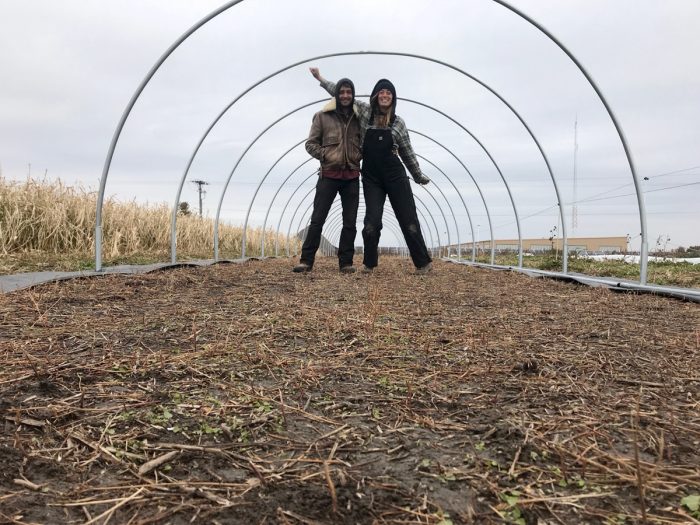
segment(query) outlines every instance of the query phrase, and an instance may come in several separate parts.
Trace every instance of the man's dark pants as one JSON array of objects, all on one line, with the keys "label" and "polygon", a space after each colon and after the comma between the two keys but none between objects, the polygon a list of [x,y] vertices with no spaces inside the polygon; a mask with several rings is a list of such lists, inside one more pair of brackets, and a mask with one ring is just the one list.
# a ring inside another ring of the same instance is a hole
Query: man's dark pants
[{"label": "man's dark pants", "polygon": [[320,176],[317,182],[312,215],[306,238],[303,244],[300,261],[313,267],[316,253],[320,245],[322,230],[332,204],[337,194],[340,194],[342,209],[343,225],[339,242],[338,254],[340,267],[353,265],[354,245],[356,234],[356,224],[359,201],[359,178],[348,180],[333,179]]}]

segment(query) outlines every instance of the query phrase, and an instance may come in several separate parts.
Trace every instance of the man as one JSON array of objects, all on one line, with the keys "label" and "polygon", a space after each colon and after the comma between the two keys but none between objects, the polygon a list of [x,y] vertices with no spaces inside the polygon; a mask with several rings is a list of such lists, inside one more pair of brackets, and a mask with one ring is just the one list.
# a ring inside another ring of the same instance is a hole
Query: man
[{"label": "man", "polygon": [[300,263],[293,268],[293,272],[308,272],[312,270],[316,253],[319,247],[323,227],[334,199],[338,193],[341,199],[343,223],[338,248],[339,267],[341,273],[354,273],[353,261],[357,214],[359,203],[359,185],[361,153],[360,126],[355,110],[355,92],[354,83],[345,77],[336,84],[334,98],[320,111],[314,115],[308,140],[305,145],[307,152],[321,163],[316,189],[311,220],[301,252]]}]

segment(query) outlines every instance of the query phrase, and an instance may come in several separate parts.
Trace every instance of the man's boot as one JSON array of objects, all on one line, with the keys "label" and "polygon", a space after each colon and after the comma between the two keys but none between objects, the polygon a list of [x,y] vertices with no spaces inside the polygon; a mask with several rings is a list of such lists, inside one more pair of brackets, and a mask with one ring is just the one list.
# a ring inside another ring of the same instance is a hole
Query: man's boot
[{"label": "man's boot", "polygon": [[304,273],[309,272],[312,270],[312,266],[306,263],[300,262],[300,263],[293,267],[293,272],[296,273]]}]

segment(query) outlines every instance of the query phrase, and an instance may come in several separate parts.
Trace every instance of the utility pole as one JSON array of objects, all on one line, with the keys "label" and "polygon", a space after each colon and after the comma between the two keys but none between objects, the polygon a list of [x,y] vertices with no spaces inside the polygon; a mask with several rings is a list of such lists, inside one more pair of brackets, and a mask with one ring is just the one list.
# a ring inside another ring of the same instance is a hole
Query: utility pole
[{"label": "utility pole", "polygon": [[578,150],[577,133],[577,114],[574,125],[574,149],[573,172],[573,195],[572,216],[571,220],[572,228],[572,232],[576,231],[578,224],[577,192],[577,154]]},{"label": "utility pole", "polygon": [[477,224],[476,241],[476,253],[479,254],[480,250],[480,234],[479,236],[480,230],[480,224]]},{"label": "utility pole", "polygon": [[203,188],[204,185],[208,185],[209,183],[203,180],[195,180],[191,181],[191,182],[198,185],[199,205],[199,213],[200,219],[203,215],[202,208],[202,199],[205,194],[206,196],[206,192]]}]

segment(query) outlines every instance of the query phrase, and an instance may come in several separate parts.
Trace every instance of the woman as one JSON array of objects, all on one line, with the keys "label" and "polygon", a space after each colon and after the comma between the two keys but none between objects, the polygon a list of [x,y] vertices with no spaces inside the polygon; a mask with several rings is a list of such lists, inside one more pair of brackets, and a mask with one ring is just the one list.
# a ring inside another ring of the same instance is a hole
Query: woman
[{"label": "woman", "polygon": [[[356,99],[355,103],[360,124],[363,156],[362,179],[366,210],[363,232],[364,248],[363,272],[372,272],[378,263],[378,247],[382,226],[382,218],[385,201],[388,196],[404,237],[417,273],[424,274],[432,271],[432,263],[421,232],[411,187],[402,160],[416,183],[424,185],[431,181],[422,173],[411,145],[405,122],[395,113],[396,101],[396,91],[390,80],[380,79],[372,91],[369,104]],[[335,94],[335,83],[326,80],[321,76],[318,68],[309,68],[312,74],[330,94]]]}]

